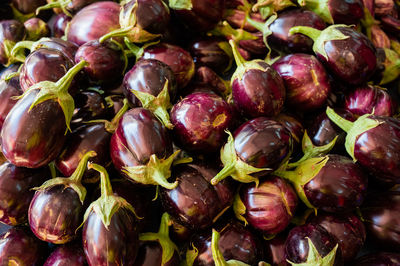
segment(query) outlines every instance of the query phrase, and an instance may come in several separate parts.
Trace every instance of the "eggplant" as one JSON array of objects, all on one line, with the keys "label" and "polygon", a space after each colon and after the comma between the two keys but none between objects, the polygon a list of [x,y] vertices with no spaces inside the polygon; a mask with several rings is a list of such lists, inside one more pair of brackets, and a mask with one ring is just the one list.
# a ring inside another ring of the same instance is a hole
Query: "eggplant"
[{"label": "eggplant", "polygon": [[305,54],[291,54],[277,60],[272,66],[279,74],[282,78],[286,89],[286,102],[288,106],[295,110],[307,112],[323,107],[327,99],[331,89],[327,73],[321,63],[314,56]]},{"label": "eggplant", "polygon": [[70,244],[63,245],[56,248],[50,255],[45,262],[43,266],[83,266],[87,265],[86,259],[84,254],[83,249],[78,243],[68,243]]},{"label": "eggplant", "polygon": [[39,40],[40,38],[49,36],[50,32],[50,29],[46,22],[38,18],[32,18],[24,22],[24,26],[26,31],[27,37],[28,40],[33,41]]},{"label": "eggplant", "polygon": [[292,137],[289,131],[277,121],[262,117],[250,120],[243,124],[234,132],[234,137],[230,132],[227,142],[221,150],[221,160],[225,167],[210,181],[214,185],[229,176],[238,181],[246,183],[254,182],[258,183],[258,178],[249,174],[256,174],[261,175],[278,169],[280,165],[285,163],[289,158],[292,152]]},{"label": "eggplant", "polygon": [[110,115],[111,111],[106,101],[101,94],[95,91],[83,91],[74,96],[75,106],[73,116],[71,122],[71,127],[76,128],[80,126],[84,123],[92,120],[108,118]]},{"label": "eggplant", "polygon": [[267,235],[274,235],[284,230],[289,224],[291,219],[295,213],[298,201],[297,196],[290,184],[280,178],[273,176],[264,178],[256,187],[256,184],[247,184],[241,187],[235,198],[234,205],[235,214],[238,219]]},{"label": "eggplant", "polygon": [[173,125],[173,133],[176,144],[180,147],[189,152],[212,153],[219,150],[226,138],[225,130],[231,127],[233,118],[230,105],[213,92],[197,92],[189,95],[184,98],[174,106],[171,111],[171,121]]},{"label": "eggplant", "polygon": [[367,254],[359,258],[353,262],[355,266],[395,266],[400,265],[400,254],[396,253],[382,252],[377,252],[375,253]]},{"label": "eggplant", "polygon": [[276,236],[272,239],[267,241],[266,244],[266,255],[267,261],[269,261],[270,262],[272,266],[289,266],[290,264],[286,261],[285,254],[285,243],[287,236],[287,234],[281,233]]},{"label": "eggplant", "polygon": [[164,208],[173,219],[192,230],[199,230],[204,229],[210,226],[231,206],[233,199],[232,184],[225,180],[214,186],[209,183],[210,181],[217,172],[217,168],[211,165],[201,164],[176,165],[172,170],[174,178],[178,184],[176,188],[170,190],[162,188],[160,192],[161,197]]},{"label": "eggplant", "polygon": [[34,13],[38,7],[42,6],[42,5],[46,4],[46,0],[12,0],[12,6],[20,12],[20,13],[25,14]]},{"label": "eggplant", "polygon": [[371,28],[371,36],[370,38],[373,44],[377,49],[380,48],[384,48],[389,49],[391,46],[390,39],[386,33],[382,30],[380,26],[376,25],[372,25]]},{"label": "eggplant", "polygon": [[0,23],[0,64],[8,66],[12,63],[11,60],[12,60],[10,52],[16,43],[24,39],[26,35],[25,27],[22,23],[16,20],[2,20]]},{"label": "eggplant", "polygon": [[302,124],[299,119],[299,118],[292,114],[285,113],[281,113],[276,117],[274,119],[282,124],[290,133],[292,137],[293,145],[293,154],[297,154],[301,149],[301,144],[305,130]]},{"label": "eggplant", "polygon": [[184,93],[181,93],[181,96],[186,96],[196,91],[198,87],[206,87],[209,92],[208,88],[217,94],[227,100],[230,93],[231,93],[231,89],[228,81],[226,81],[210,68],[206,66],[202,66],[198,68],[197,67],[194,77],[189,85],[185,89]]},{"label": "eggplant", "polygon": [[392,0],[375,0],[374,3],[374,13],[378,16],[390,15],[395,7],[395,2]]},{"label": "eggplant", "polygon": [[342,81],[351,85],[360,85],[367,82],[374,73],[377,66],[377,61],[376,50],[371,41],[366,36],[349,26],[342,24],[334,24],[321,31],[311,27],[297,26],[290,29],[289,34],[301,33],[309,37],[314,41],[313,50],[317,57],[333,75]]},{"label": "eggplant", "polygon": [[64,36],[65,35],[65,31],[68,24],[71,20],[72,18],[63,13],[59,14],[57,14],[53,15],[51,19],[49,20],[48,25],[50,29],[51,32],[51,36],[53,36],[57,38],[60,38]]},{"label": "eggplant", "polygon": [[135,212],[132,206],[126,200],[121,197],[114,195],[112,189],[107,171],[100,165],[88,163],[88,168],[93,169],[99,172],[101,177],[101,196],[95,201],[90,204],[85,213],[82,234],[83,247],[87,261],[89,265],[133,265],[137,255],[139,246],[137,227],[137,220]]},{"label": "eggplant", "polygon": [[37,15],[40,11],[44,10],[51,9],[56,13],[65,14],[71,17],[84,7],[96,2],[99,2],[99,0],[69,0],[65,1],[61,0],[47,0],[48,4],[40,7],[36,10]]},{"label": "eggplant", "polygon": [[19,101],[14,98],[19,96],[23,93],[19,84],[19,77],[17,76],[7,81],[3,79],[0,79],[0,104],[1,102],[0,109],[0,129],[1,129],[6,118],[12,107]]},{"label": "eggplant", "polygon": [[29,205],[34,195],[32,188],[39,186],[46,180],[51,177],[50,171],[46,168],[32,169],[17,167],[8,162],[4,162],[0,167],[0,210],[1,215],[0,220],[1,222],[11,226],[22,224],[28,221],[28,213]]}]

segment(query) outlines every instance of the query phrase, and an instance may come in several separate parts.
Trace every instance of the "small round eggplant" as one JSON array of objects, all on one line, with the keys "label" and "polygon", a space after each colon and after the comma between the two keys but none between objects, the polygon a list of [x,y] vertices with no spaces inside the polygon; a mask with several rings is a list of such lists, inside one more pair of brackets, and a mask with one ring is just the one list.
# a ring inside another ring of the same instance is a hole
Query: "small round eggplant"
[{"label": "small round eggplant", "polygon": [[19,82],[19,77],[14,77],[8,81],[4,80],[5,79],[0,79],[0,104],[1,102],[0,109],[0,131],[6,118],[8,114],[14,105],[19,101],[13,98],[19,96],[23,93],[20,87]]},{"label": "small round eggplant", "polygon": [[197,92],[187,96],[174,106],[171,111],[171,121],[174,127],[173,132],[174,138],[178,146],[189,152],[213,153],[219,150],[226,138],[225,130],[229,129],[232,124],[233,117],[232,116],[231,107],[219,96],[212,92]]},{"label": "small round eggplant", "polygon": [[10,62],[11,56],[10,52],[16,43],[24,39],[26,34],[24,25],[20,22],[16,20],[2,20],[0,23],[0,64],[7,66],[13,62]]},{"label": "small round eggplant", "polygon": [[304,225],[295,227],[290,231],[285,244],[285,248],[286,258],[290,264],[319,265],[329,265],[336,266],[343,265],[342,255],[340,250],[338,247],[339,245],[334,237],[328,233],[325,229],[318,225],[311,223]]},{"label": "small round eggplant", "polygon": [[83,246],[86,258],[89,265],[133,265],[138,252],[139,244],[137,228],[137,219],[133,207],[126,200],[121,197],[114,195],[112,189],[107,171],[102,166],[89,163],[88,168],[93,169],[99,172],[101,177],[101,196],[95,201],[90,204],[84,216],[84,223],[82,233]]},{"label": "small round eggplant", "polygon": [[295,110],[308,112],[323,107],[331,90],[331,87],[329,83],[328,76],[324,68],[317,58],[311,55],[303,54],[292,54],[281,58],[272,65],[272,66],[279,74],[282,78],[286,89],[286,104]]},{"label": "small round eggplant", "polygon": [[223,212],[231,206],[233,199],[232,187],[230,183],[225,180],[214,186],[209,183],[212,178],[217,172],[216,167],[200,164],[187,164],[174,167],[173,172],[173,176],[178,183],[177,187],[171,190],[162,188],[160,192],[164,209],[175,219],[180,223],[192,230],[200,230],[211,226],[215,220],[221,216]]},{"label": "small round eggplant", "polygon": [[70,17],[63,13],[59,14],[57,14],[52,17],[48,23],[51,33],[51,36],[53,36],[57,38],[60,38],[64,36],[65,35],[65,31],[69,22],[71,21],[71,17]]},{"label": "small round eggplant", "polygon": [[196,91],[196,87],[200,86],[201,87],[205,86],[209,88],[214,92],[226,100],[231,92],[231,88],[228,81],[226,81],[219,76],[211,68],[204,66],[202,66],[198,68],[197,67],[195,75],[191,83],[186,87],[184,93],[180,96],[185,96],[192,93]]},{"label": "small round eggplant", "polygon": [[43,37],[47,37],[50,33],[50,29],[46,22],[38,18],[32,18],[24,22],[24,26],[26,30],[27,35],[27,39],[31,41],[36,41]]},{"label": "small round eggplant", "polygon": [[60,0],[47,0],[48,4],[43,6],[42,6],[36,10],[36,14],[43,10],[52,9],[55,13],[68,14],[69,17],[71,17],[83,8],[93,3],[101,1],[99,0],[70,0],[66,1]]},{"label": "small round eggplant", "polygon": [[256,184],[247,184],[241,187],[234,201],[234,210],[237,218],[249,224],[256,229],[267,235],[272,235],[277,234],[285,229],[289,224],[296,210],[298,200],[295,192],[289,183],[277,177],[272,176],[264,179],[256,186]]},{"label": "small round eggplant", "polygon": [[303,126],[298,117],[295,116],[291,114],[281,113],[276,117],[274,119],[282,124],[291,134],[293,142],[293,154],[296,154],[301,151],[301,145],[303,137],[305,130]]},{"label": "small round eggplant", "polygon": [[83,91],[74,96],[75,108],[73,116],[71,122],[71,127],[77,128],[85,122],[87,122],[91,120],[108,118],[110,111],[105,100],[102,95],[97,92],[93,91]]},{"label": "small round eggplant", "polygon": [[283,233],[276,236],[272,239],[266,242],[266,255],[267,261],[269,261],[270,262],[272,266],[289,266],[290,264],[286,261],[285,254],[285,243],[287,236],[288,235]]},{"label": "small round eggplant", "polygon": [[27,14],[34,13],[38,7],[39,7],[46,4],[46,0],[11,0],[13,7],[23,14]]},{"label": "small round eggplant", "polygon": [[382,252],[377,252],[379,253],[374,253],[368,254],[358,258],[358,259],[354,261],[352,265],[359,266],[396,266],[400,265],[400,254],[396,253]]},{"label": "small round eggplant", "polygon": [[68,244],[57,247],[50,255],[47,259],[43,266],[83,266],[87,265],[85,255],[81,246],[76,243],[70,243],[72,244]]},{"label": "small round eggplant", "polygon": [[4,162],[0,167],[0,222],[13,226],[27,222],[29,205],[34,195],[34,191],[30,190],[33,188],[41,185],[45,181],[50,178],[50,172],[47,168],[32,169],[17,167],[8,162]]}]

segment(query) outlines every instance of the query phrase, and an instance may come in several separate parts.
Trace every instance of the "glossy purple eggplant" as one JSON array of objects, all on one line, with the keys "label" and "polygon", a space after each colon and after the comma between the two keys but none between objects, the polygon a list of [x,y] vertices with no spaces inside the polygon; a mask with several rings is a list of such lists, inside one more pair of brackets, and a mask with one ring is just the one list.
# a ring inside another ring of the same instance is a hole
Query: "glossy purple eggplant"
[{"label": "glossy purple eggplant", "polygon": [[50,29],[51,33],[51,36],[53,36],[57,38],[60,38],[64,36],[65,35],[65,31],[68,24],[71,20],[72,18],[63,13],[59,14],[56,14],[49,20],[48,25]]},{"label": "glossy purple eggplant", "polygon": [[81,246],[77,243],[70,243],[72,244],[68,244],[57,247],[50,255],[45,262],[43,266],[83,266],[87,265],[85,255]]},{"label": "glossy purple eggplant", "polygon": [[34,195],[32,188],[39,186],[45,181],[51,177],[50,172],[47,168],[32,169],[17,167],[8,162],[4,162],[0,167],[0,210],[1,215],[0,220],[3,223],[13,226],[27,222],[29,205]]},{"label": "glossy purple eggplant", "polygon": [[322,227],[316,224],[311,223],[295,227],[290,231],[285,244],[286,259],[292,264],[300,263],[304,263],[307,265],[332,265],[334,266],[343,265],[343,261],[340,249],[337,247],[339,246],[335,238],[331,235]]},{"label": "glossy purple eggplant", "polygon": [[42,265],[46,251],[46,247],[44,243],[40,241],[30,232],[29,228],[23,227],[12,227],[7,231],[0,236],[0,265],[27,265],[37,266]]},{"label": "glossy purple eggplant", "polygon": [[24,25],[20,22],[16,20],[2,20],[0,23],[0,64],[8,66],[10,63],[11,55],[10,53],[15,44],[25,38],[26,33]]},{"label": "glossy purple eggplant", "polygon": [[162,43],[155,46],[150,46],[144,50],[143,59],[155,59],[160,61],[168,65],[172,70],[175,75],[176,80],[178,88],[180,89],[184,87],[189,83],[193,76],[195,71],[195,65],[190,53],[178,46],[170,44]]},{"label": "glossy purple eggplant", "polygon": [[264,178],[257,186],[253,183],[242,186],[239,191],[234,203],[234,208],[235,214],[238,219],[243,221],[247,224],[260,231],[265,235],[274,235],[284,230],[289,224],[296,210],[298,201],[296,193],[290,184],[278,177],[272,176]]},{"label": "glossy purple eggplant", "polygon": [[171,121],[174,127],[173,130],[174,139],[178,146],[189,152],[212,153],[218,151],[223,144],[227,136],[225,130],[229,129],[232,124],[232,114],[230,105],[213,92],[196,92],[185,97],[172,108],[171,113]]},{"label": "glossy purple eggplant", "polygon": [[400,254],[396,253],[382,252],[378,252],[374,253],[368,254],[358,258],[358,259],[353,262],[353,265],[358,266],[396,266],[400,265]]},{"label": "glossy purple eggplant", "polygon": [[67,40],[75,43],[80,46],[89,41],[98,39],[107,33],[120,27],[119,21],[120,5],[117,3],[109,1],[100,1],[102,2],[97,2],[85,7],[76,14],[71,21],[68,28],[67,35]]},{"label": "glossy purple eggplant", "polygon": [[39,7],[46,4],[46,0],[11,0],[13,7],[17,9],[20,13],[25,14],[34,13],[38,7]]},{"label": "glossy purple eggplant", "polygon": [[7,81],[3,79],[0,79],[0,104],[1,102],[0,109],[0,129],[1,129],[6,118],[6,117],[12,108],[17,102],[19,100],[17,100],[12,97],[16,97],[19,96],[23,93],[20,87],[19,82],[19,77],[15,77]]},{"label": "glossy purple eggplant", "polygon": [[283,113],[281,113],[276,117],[274,119],[282,124],[291,134],[293,142],[293,154],[297,154],[296,153],[301,151],[301,145],[303,137],[305,131],[304,127],[300,121],[301,121],[299,118],[291,114]]},{"label": "glossy purple eggplant", "polygon": [[108,108],[107,103],[103,96],[97,92],[93,91],[83,91],[74,96],[75,108],[73,116],[71,122],[71,127],[76,128],[80,126],[85,122],[87,122],[91,120],[108,118],[110,112],[110,108]]},{"label": "glossy purple eggplant", "polygon": [[179,257],[177,252],[173,252],[172,257],[167,260],[164,264],[162,263],[162,259],[163,251],[161,246],[159,243],[152,241],[154,242],[141,242],[138,253],[138,256],[135,261],[134,265],[137,266],[159,266],[163,265],[167,266],[172,266],[179,265]]},{"label": "glossy purple eggplant", "polygon": [[297,111],[311,111],[323,107],[327,99],[331,89],[327,73],[321,63],[314,56],[305,54],[292,54],[281,58],[272,65],[272,66],[279,74],[282,78],[286,89],[286,102],[288,106]]},{"label": "glossy purple eggplant", "polygon": [[273,239],[267,241],[265,250],[266,254],[266,260],[273,266],[289,266],[290,264],[286,261],[285,252],[285,243],[287,236],[287,234],[283,233],[276,235]]},{"label": "glossy purple eggplant", "polygon": [[196,87],[198,86],[202,87],[205,86],[209,88],[214,92],[225,99],[226,99],[231,92],[231,88],[228,82],[219,76],[211,68],[204,66],[200,66],[202,67],[197,68],[193,79],[191,83],[186,87],[184,93],[180,96],[185,96],[192,93],[196,91]]},{"label": "glossy purple eggplant", "polygon": [[233,199],[233,195],[232,184],[225,180],[214,186],[209,183],[218,170],[215,166],[200,164],[186,164],[177,166],[172,169],[174,179],[178,182],[178,186],[171,190],[162,188],[160,192],[163,205],[165,210],[175,219],[180,223],[190,229],[201,230],[210,226],[221,216],[224,211],[231,206]]},{"label": "glossy purple eggplant", "polygon": [[79,11],[85,7],[96,2],[100,2],[102,0],[72,0],[68,1],[56,0],[48,0],[46,1],[50,4],[43,6],[36,10],[37,14],[40,11],[53,8],[53,10],[57,15],[57,13],[64,14],[64,13],[71,17],[77,13]]},{"label": "glossy purple eggplant", "polygon": [[24,26],[26,31],[27,37],[28,40],[33,41],[39,40],[40,38],[49,36],[50,32],[50,29],[46,22],[38,18],[32,18],[24,22]]},{"label": "glossy purple eggplant", "polygon": [[396,8],[395,3],[395,1],[391,0],[374,0],[374,13],[378,16],[383,16],[392,14],[393,10],[394,9]]}]

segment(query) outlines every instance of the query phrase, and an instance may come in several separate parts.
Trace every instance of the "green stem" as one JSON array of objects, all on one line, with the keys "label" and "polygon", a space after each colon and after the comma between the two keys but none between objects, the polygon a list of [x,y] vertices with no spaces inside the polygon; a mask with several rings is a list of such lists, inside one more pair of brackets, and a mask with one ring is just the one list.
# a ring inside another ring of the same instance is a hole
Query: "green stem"
[{"label": "green stem", "polygon": [[80,62],[70,69],[68,71],[65,75],[56,82],[56,85],[58,89],[58,92],[67,92],[69,88],[72,81],[76,75],[77,74],[85,67],[89,64],[84,60],[80,61]]},{"label": "green stem", "polygon": [[131,27],[124,28],[120,28],[112,31],[102,36],[99,40],[100,43],[102,43],[108,39],[112,38],[113,37],[125,37],[133,28],[133,26],[129,26]]},{"label": "green stem", "polygon": [[332,121],[343,130],[346,132],[347,132],[352,128],[354,123],[350,121],[343,118],[337,114],[334,110],[329,107],[327,107],[326,113],[329,119]]},{"label": "green stem", "polygon": [[235,172],[235,164],[233,163],[234,164],[225,165],[223,169],[213,178],[212,177],[211,183],[212,185],[216,185],[217,184],[224,179],[229,176],[233,173]]},{"label": "green stem", "polygon": [[228,265],[226,262],[225,258],[224,258],[222,253],[219,248],[219,244],[220,234],[214,229],[212,229],[212,234],[211,245],[212,255],[214,262],[215,266],[224,266]]},{"label": "green stem", "polygon": [[169,225],[171,224],[171,220],[169,214],[165,212],[162,216],[158,233],[160,235],[165,236],[169,238]]},{"label": "green stem", "polygon": [[168,189],[171,190],[176,188],[178,184],[178,181],[176,181],[173,183],[168,182],[165,176],[162,172],[157,170],[158,171],[154,171],[153,175],[153,179],[155,182],[163,187]]},{"label": "green stem", "polygon": [[294,26],[296,27],[292,27],[289,32],[289,35],[294,35],[292,34],[300,33],[305,35],[309,37],[313,40],[315,41],[321,34],[322,31],[316,29],[311,27],[303,26]]},{"label": "green stem", "polygon": [[110,133],[113,134],[118,126],[119,121],[129,108],[129,103],[127,99],[125,98],[124,98],[122,107],[111,121],[112,122],[104,121],[106,122],[105,125],[106,130]]},{"label": "green stem", "polygon": [[246,16],[246,18],[245,18],[248,23],[258,30],[262,32],[263,32],[264,24],[263,22],[256,21],[250,18],[250,16]]},{"label": "green stem", "polygon": [[160,120],[163,125],[169,129],[171,129],[173,128],[173,124],[170,121],[170,117],[168,111],[166,110],[162,107],[157,107],[153,112],[156,117]]},{"label": "green stem", "polygon": [[296,172],[297,171],[280,171],[278,170],[272,173],[277,176],[278,176],[287,180],[293,183],[297,183],[298,176]]},{"label": "green stem", "polygon": [[126,36],[124,39],[125,46],[126,45],[131,53],[135,56],[136,60],[140,57],[140,54],[142,51],[141,47],[136,46],[136,45],[129,41],[129,40]]},{"label": "green stem", "polygon": [[25,60],[25,55],[23,50],[27,48],[30,52],[31,51],[34,44],[34,42],[32,41],[21,41],[17,43],[16,43],[12,50],[11,51],[11,57],[18,61],[23,63]]},{"label": "green stem", "polygon": [[246,61],[241,55],[238,50],[238,48],[235,41],[231,40],[229,40],[229,44],[231,45],[233,54],[234,56],[237,67],[244,65],[246,62]]},{"label": "green stem", "polygon": [[60,8],[67,16],[72,17],[72,14],[66,10],[66,8],[71,1],[72,0],[57,0],[57,1],[49,3],[36,9],[36,14],[37,16],[40,12],[41,11],[56,8]]},{"label": "green stem", "polygon": [[90,152],[85,153],[81,160],[80,161],[76,169],[73,173],[69,178],[71,180],[75,182],[76,183],[80,183],[87,167],[88,160],[93,157],[97,156],[96,152],[92,151],[88,151]]},{"label": "green stem", "polygon": [[87,164],[88,169],[93,169],[99,172],[100,173],[101,185],[101,196],[113,196],[113,193],[111,184],[108,173],[104,167],[100,165],[92,163],[88,163],[88,166]]}]

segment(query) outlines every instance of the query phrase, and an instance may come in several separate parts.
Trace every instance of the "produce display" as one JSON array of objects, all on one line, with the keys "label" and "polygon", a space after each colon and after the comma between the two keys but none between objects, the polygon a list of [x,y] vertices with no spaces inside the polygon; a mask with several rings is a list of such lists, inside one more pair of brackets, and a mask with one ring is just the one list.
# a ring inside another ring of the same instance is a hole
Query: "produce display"
[{"label": "produce display", "polygon": [[136,266],[337,266],[400,266],[400,0],[1,0],[0,8],[0,265],[93,266],[129,265]]}]

